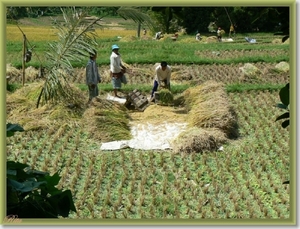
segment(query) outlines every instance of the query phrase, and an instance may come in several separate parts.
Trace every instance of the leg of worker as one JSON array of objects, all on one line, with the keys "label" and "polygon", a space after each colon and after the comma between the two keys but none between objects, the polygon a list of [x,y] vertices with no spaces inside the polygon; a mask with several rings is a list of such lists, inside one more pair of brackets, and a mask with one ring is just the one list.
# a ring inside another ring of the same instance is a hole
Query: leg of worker
[{"label": "leg of worker", "polygon": [[154,94],[155,90],[156,92],[158,88],[158,83],[155,79],[154,82],[153,88],[151,94],[151,98],[153,98]]}]

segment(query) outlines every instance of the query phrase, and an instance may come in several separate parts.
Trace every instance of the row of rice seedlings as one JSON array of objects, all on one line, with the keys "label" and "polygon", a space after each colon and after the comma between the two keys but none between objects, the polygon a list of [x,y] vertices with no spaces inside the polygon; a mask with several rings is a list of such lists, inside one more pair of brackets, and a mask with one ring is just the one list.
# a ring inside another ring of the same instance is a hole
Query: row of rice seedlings
[{"label": "row of rice seedlings", "polygon": [[[67,159],[63,161],[64,166],[62,167],[61,178],[61,179],[58,185],[61,189],[63,186],[66,187],[70,184],[69,183],[71,177],[70,172],[70,168],[71,168],[75,158],[76,150],[77,149],[73,148],[67,151],[68,155],[64,155]],[[65,151],[64,153],[66,153]]]},{"label": "row of rice seedlings", "polygon": [[[256,167],[253,167],[254,164],[252,164],[252,168],[254,171]],[[266,157],[265,162],[268,163],[268,159]],[[266,144],[263,145],[266,146]],[[259,176],[259,175],[258,174],[258,176]],[[249,183],[248,182],[248,184],[249,184]]]}]

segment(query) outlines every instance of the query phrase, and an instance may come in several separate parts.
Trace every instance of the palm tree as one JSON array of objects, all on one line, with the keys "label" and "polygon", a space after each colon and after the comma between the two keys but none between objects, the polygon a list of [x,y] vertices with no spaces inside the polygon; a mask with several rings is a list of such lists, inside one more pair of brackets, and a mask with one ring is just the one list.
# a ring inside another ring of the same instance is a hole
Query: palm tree
[{"label": "palm tree", "polygon": [[88,53],[96,49],[97,44],[96,39],[97,36],[92,27],[102,18],[97,18],[90,21],[85,20],[85,16],[87,16],[88,8],[83,9],[79,13],[75,7],[68,7],[66,8],[61,8],[63,16],[63,23],[54,23],[54,28],[58,30],[57,35],[59,39],[55,42],[49,44],[49,51],[45,53],[50,64],[46,68],[47,74],[45,82],[38,97],[37,106],[38,107],[40,103],[46,103],[49,101],[58,101],[63,98],[66,99],[72,99],[72,91],[69,86],[68,82],[72,76],[73,68],[70,61],[81,61],[88,56]]}]

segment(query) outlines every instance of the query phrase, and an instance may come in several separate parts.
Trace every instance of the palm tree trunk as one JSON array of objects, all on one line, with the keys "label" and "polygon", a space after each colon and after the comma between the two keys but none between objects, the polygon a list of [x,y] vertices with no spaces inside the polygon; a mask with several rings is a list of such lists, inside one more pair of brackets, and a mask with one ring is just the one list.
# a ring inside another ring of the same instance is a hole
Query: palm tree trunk
[{"label": "palm tree trunk", "polygon": [[137,32],[137,37],[140,38],[141,24],[142,23],[138,23]]}]

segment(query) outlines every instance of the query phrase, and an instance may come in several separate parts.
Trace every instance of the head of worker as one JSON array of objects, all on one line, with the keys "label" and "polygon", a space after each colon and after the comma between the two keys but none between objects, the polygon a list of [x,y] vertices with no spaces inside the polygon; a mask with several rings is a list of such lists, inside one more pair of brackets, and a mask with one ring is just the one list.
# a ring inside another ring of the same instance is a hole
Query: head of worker
[{"label": "head of worker", "polygon": [[112,51],[116,53],[117,55],[119,51],[119,46],[115,44],[113,45],[112,46]]},{"label": "head of worker", "polygon": [[161,67],[164,72],[167,67],[167,62],[166,61],[162,61],[161,63]]},{"label": "head of worker", "polygon": [[95,49],[94,48],[92,52],[89,52],[90,59],[91,59],[95,60],[97,57],[97,53]]}]

